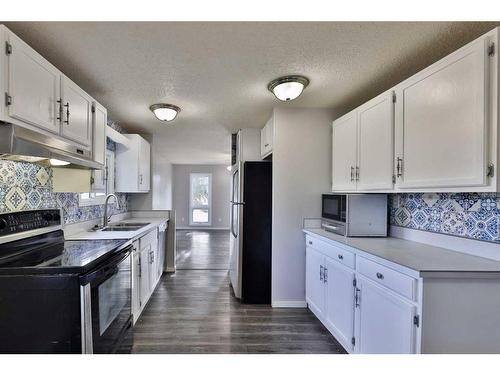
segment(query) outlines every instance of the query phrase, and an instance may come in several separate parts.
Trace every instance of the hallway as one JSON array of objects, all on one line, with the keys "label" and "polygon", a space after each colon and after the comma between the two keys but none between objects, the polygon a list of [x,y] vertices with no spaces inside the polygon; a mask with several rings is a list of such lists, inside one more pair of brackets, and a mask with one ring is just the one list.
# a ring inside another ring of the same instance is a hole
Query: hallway
[{"label": "hallway", "polygon": [[134,344],[131,353],[305,353],[344,353],[343,349],[310,311],[304,308],[285,309],[281,308],[272,308],[267,305],[243,305],[235,298],[230,286],[227,268],[229,255],[229,234],[224,231],[178,231],[178,249],[177,272],[173,274],[164,274],[134,329]]},{"label": "hallway", "polygon": [[193,230],[177,230],[176,270],[198,270],[202,269],[219,270],[227,270],[229,267],[229,230],[210,230],[197,229]]}]

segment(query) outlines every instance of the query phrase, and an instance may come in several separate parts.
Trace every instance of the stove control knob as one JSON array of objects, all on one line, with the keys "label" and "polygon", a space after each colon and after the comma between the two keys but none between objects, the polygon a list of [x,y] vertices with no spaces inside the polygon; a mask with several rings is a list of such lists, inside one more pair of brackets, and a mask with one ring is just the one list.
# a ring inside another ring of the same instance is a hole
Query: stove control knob
[{"label": "stove control knob", "polygon": [[51,213],[47,212],[48,213],[44,213],[42,216],[43,219],[47,221],[49,221],[53,220],[53,215]]},{"label": "stove control knob", "polygon": [[7,228],[7,221],[4,219],[0,219],[0,230],[5,230],[3,229]]}]

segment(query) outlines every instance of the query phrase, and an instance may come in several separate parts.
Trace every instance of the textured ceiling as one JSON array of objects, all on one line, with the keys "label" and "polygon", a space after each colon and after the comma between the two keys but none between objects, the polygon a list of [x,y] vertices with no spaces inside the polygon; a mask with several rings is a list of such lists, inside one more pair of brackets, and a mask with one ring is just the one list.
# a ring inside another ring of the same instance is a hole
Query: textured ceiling
[{"label": "textured ceiling", "polygon": [[[92,22],[88,23],[21,22],[5,24],[109,109],[109,116],[129,130],[154,134],[154,140],[165,148],[165,157],[176,163],[227,163],[229,159],[229,131],[245,127],[262,127],[270,115],[273,106],[318,107],[334,108],[342,112],[355,107],[492,28],[499,23],[443,22],[430,22],[365,23],[361,22],[277,23],[168,23]],[[310,85],[298,100],[288,103],[278,102],[266,89],[267,82],[279,76],[293,73],[303,74],[311,79]],[[156,102],[167,102],[180,106],[183,110],[173,123],[167,124],[156,121],[147,107]]]}]

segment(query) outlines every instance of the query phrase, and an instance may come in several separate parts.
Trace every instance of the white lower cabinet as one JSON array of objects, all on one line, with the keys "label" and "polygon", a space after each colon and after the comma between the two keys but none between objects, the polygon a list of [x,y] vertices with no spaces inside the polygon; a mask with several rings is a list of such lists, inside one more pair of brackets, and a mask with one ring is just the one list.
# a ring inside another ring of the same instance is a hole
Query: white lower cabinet
[{"label": "white lower cabinet", "polygon": [[133,320],[135,324],[156,287],[161,275],[157,271],[158,266],[159,252],[157,234],[158,230],[156,229],[147,233],[138,240],[134,242],[133,259],[132,307],[133,313]]},{"label": "white lower cabinet", "polygon": [[415,339],[416,327],[413,320],[416,315],[416,308],[414,304],[363,277],[359,274],[356,281],[356,329],[355,340],[356,352],[374,354],[374,353],[409,354],[415,353]]},{"label": "white lower cabinet", "polygon": [[[347,351],[353,353],[416,353],[417,349],[416,341],[418,326],[418,303],[399,293],[407,291],[408,280],[416,281],[410,277],[377,263],[358,256],[342,247],[338,247],[327,242],[306,236],[306,300],[310,309],[321,321]],[[379,281],[374,281],[368,277],[375,271],[373,277]],[[361,274],[359,268],[365,273]],[[387,285],[394,289],[389,289]]]},{"label": "white lower cabinet", "polygon": [[352,350],[352,340],[354,329],[354,292],[353,285],[355,278],[355,271],[326,256],[326,281],[325,322],[326,326],[331,330],[342,344]]},{"label": "white lower cabinet", "polygon": [[323,315],[325,304],[325,290],[323,278],[323,273],[325,257],[322,253],[308,246],[306,254],[306,266],[307,270],[306,277],[306,296],[307,302],[310,308],[314,313]]}]

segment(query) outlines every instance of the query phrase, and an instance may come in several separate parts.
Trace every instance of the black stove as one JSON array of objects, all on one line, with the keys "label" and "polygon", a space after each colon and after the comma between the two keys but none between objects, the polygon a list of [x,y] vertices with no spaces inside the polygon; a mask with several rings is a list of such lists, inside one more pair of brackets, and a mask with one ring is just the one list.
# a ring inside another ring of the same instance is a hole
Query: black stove
[{"label": "black stove", "polygon": [[0,214],[0,330],[0,353],[110,353],[116,351],[131,326],[131,245],[125,240],[107,240],[65,241],[60,210],[51,209]]}]

